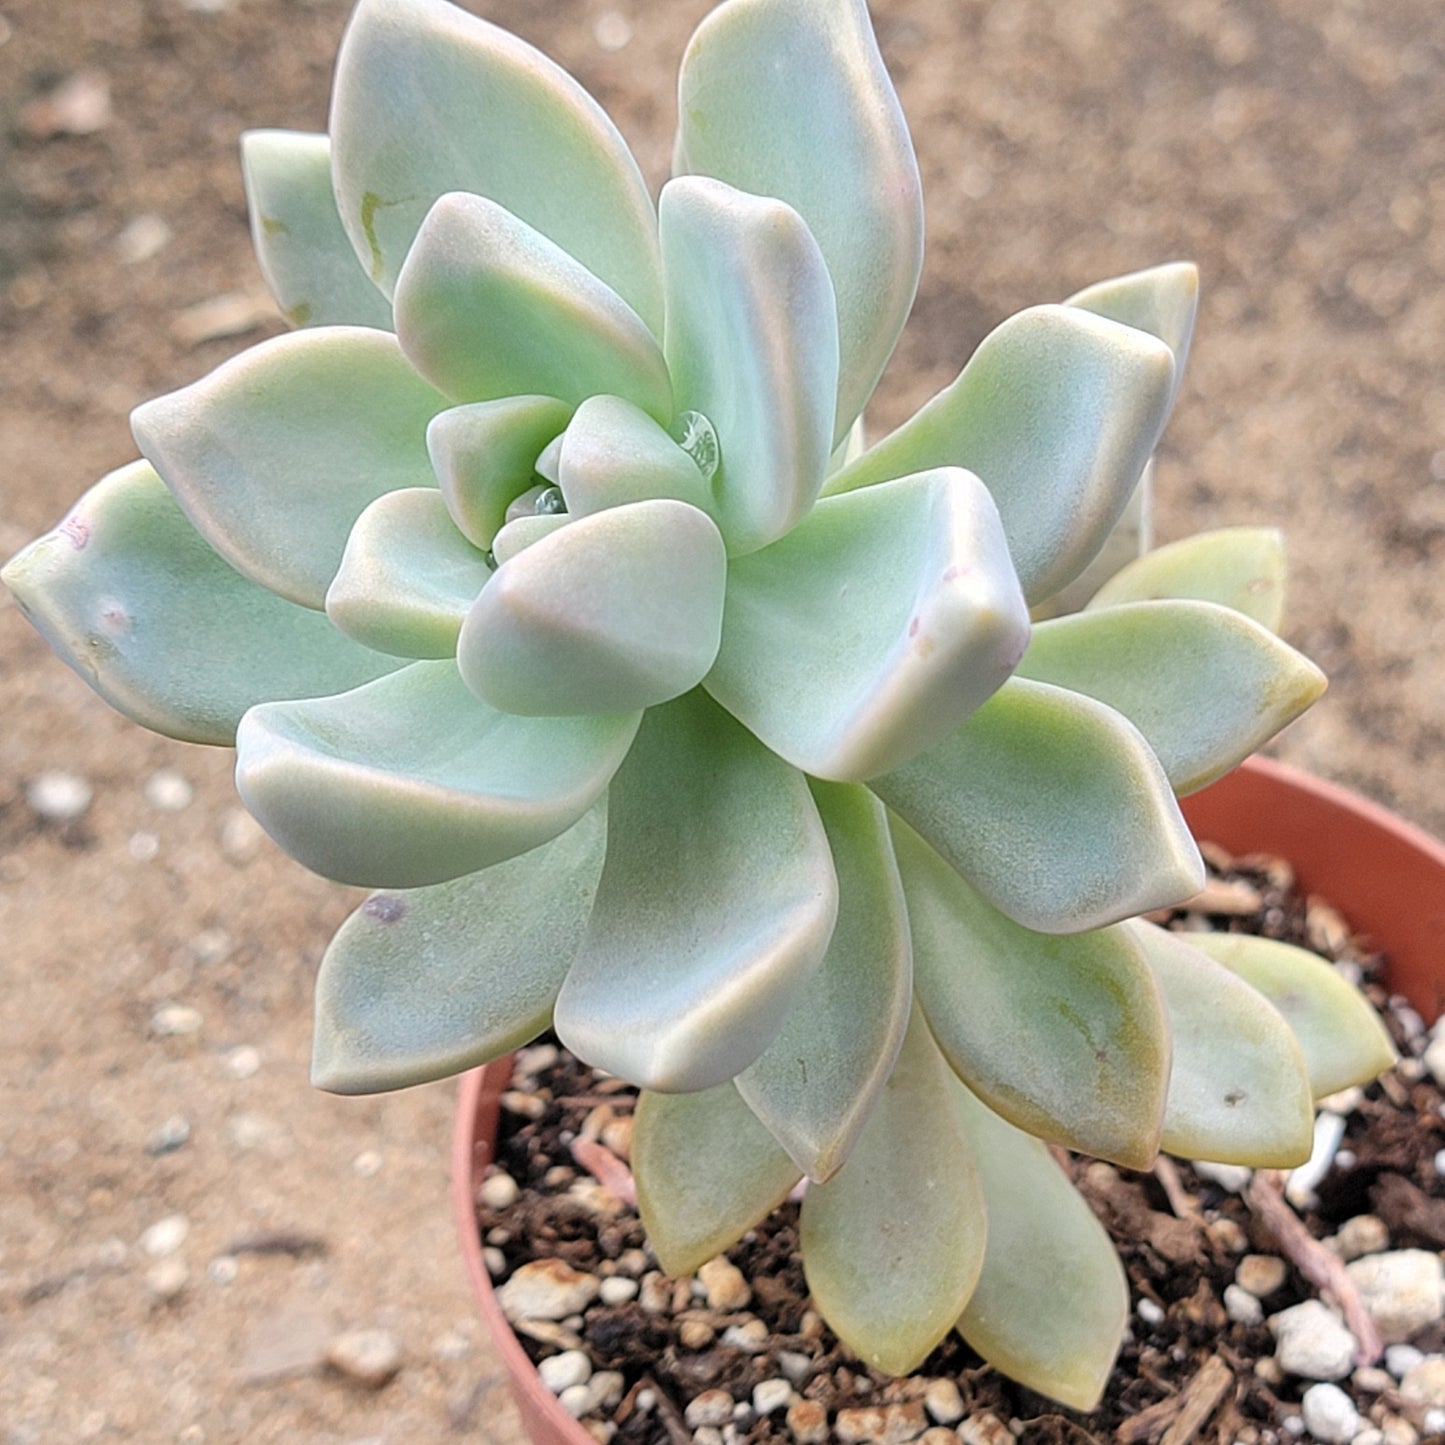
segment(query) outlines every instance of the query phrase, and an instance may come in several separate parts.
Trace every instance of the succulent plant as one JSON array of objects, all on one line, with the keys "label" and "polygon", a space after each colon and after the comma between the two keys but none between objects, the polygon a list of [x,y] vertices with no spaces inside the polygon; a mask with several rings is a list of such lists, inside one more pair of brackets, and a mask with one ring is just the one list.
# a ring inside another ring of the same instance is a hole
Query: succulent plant
[{"label": "succulent plant", "polygon": [[1140,482],[1169,413],[1194,324],[1196,273],[1181,263],[1127,275],[1010,318],[987,337],[953,384],[870,449],[859,420],[910,310],[922,259],[922,202],[914,151],[861,0],[726,0],[702,24],[683,59],[674,175],[655,206],[621,135],[580,85],[528,45],[442,0],[359,0],[340,53],[328,136],[262,131],[244,137],[243,158],[259,264],[293,330],[134,413],[141,460],[109,475],[3,572],[19,603],[61,656],[119,710],[171,737],[237,748],[240,796],[280,846],[322,875],[375,889],[333,940],[318,977],[314,1081],[340,1093],[398,1088],[497,1058],[551,1026],[584,1058],[641,1086],[634,1155],[643,1214],[663,1265],[682,1273],[728,1247],[808,1176],[800,1233],[813,1296],[845,1342],[882,1370],[908,1371],[955,1325],[984,1356],[1035,1388],[1082,1407],[1098,1398],[1128,1305],[1119,1261],[1046,1145],[1146,1167],[1160,1148],[1211,1159],[1286,1166],[1309,1153],[1312,1096],[1372,1075],[1390,1059],[1383,1030],[1325,964],[1274,944],[1177,938],[1136,917],[1196,892],[1204,874],[1175,797],[1222,774],[1314,700],[1324,679],[1276,636],[1283,575],[1277,535],[1243,528],[1148,553],[1093,589],[1139,535]]}]

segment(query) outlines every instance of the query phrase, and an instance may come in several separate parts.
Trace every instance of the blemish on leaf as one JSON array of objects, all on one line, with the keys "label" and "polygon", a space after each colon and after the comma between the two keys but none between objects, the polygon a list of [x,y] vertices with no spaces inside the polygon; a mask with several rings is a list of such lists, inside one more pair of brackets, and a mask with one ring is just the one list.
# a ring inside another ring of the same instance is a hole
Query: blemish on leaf
[{"label": "blemish on leaf", "polygon": [[908,634],[910,638],[917,636],[921,623],[919,617],[916,616],[911,619],[908,630]]},{"label": "blemish on leaf", "polygon": [[380,245],[375,230],[375,214],[385,204],[380,197],[373,192],[368,191],[363,193],[360,220],[371,254],[371,262],[370,275],[373,282],[379,283],[384,273],[384,261]]},{"label": "blemish on leaf", "polygon": [[289,233],[290,228],[285,222],[273,217],[261,216],[261,227],[264,234],[268,236],[283,235]]},{"label": "blemish on leaf", "polygon": [[958,579],[962,574],[960,567],[956,564],[952,564],[945,569],[942,575],[942,581],[946,583],[952,582]]},{"label": "blemish on leaf", "polygon": [[383,924],[395,924],[405,917],[408,911],[408,904],[404,899],[392,894],[376,894],[365,900],[361,912]]},{"label": "blemish on leaf", "polygon": [[58,530],[66,537],[77,551],[85,550],[92,534],[92,525],[78,515],[73,513],[63,521]]},{"label": "blemish on leaf", "polygon": [[112,638],[123,637],[130,631],[134,617],[117,601],[107,601],[102,603],[98,613],[98,621],[101,630]]},{"label": "blemish on leaf", "polygon": [[284,316],[288,323],[294,327],[301,327],[306,325],[313,313],[313,308],[309,303],[301,302],[284,310]]},{"label": "blemish on leaf", "polygon": [[1223,1101],[1227,1107],[1234,1108],[1246,1102],[1248,1098],[1247,1092],[1239,1089],[1232,1089],[1225,1094]]}]

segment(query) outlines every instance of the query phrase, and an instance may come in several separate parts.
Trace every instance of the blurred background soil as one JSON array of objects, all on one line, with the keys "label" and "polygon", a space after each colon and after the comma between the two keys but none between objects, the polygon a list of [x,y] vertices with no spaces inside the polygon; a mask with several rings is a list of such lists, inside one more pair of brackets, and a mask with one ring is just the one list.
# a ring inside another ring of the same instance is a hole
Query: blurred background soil
[{"label": "blurred background soil", "polygon": [[[310,978],[329,934],[357,897],[308,877],[247,828],[230,791],[228,756],[154,738],[112,716],[0,600],[0,1378],[0,1441],[415,1442],[462,1437],[512,1445],[515,1427],[459,1273],[445,1196],[451,1086],[358,1102],[313,1093],[307,1082]],[[929,213],[928,261],[914,317],[870,420],[884,428],[948,380],[988,328],[1023,305],[1060,299],[1088,281],[1175,256],[1200,262],[1204,292],[1196,348],[1159,464],[1161,537],[1229,523],[1282,522],[1294,563],[1288,635],[1332,674],[1333,690],[1275,751],[1445,832],[1445,20],[1437,0],[1074,0],[876,0],[877,25],[921,154]],[[278,328],[250,256],[235,142],[247,126],[325,127],[330,67],[348,0],[0,0],[0,554],[54,523],[84,486],[133,455],[126,413]],[[614,114],[655,185],[666,175],[677,58],[707,0],[475,0],[574,70]],[[402,1365],[379,1391],[320,1363],[337,1336],[358,1328],[386,1331]],[[94,802],[76,823],[43,823],[26,800],[26,784],[55,768],[87,780]]]}]

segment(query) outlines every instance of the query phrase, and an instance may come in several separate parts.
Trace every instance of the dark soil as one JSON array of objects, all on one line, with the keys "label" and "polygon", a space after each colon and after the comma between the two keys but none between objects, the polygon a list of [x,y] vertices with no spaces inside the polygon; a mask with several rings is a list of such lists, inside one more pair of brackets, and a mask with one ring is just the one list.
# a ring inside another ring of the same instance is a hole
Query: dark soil
[{"label": "dark soil", "polygon": [[[1152,1323],[1136,1312],[1100,1409],[1086,1415],[1070,1411],[996,1373],[952,1333],[911,1379],[893,1380],[860,1363],[813,1314],[798,1249],[796,1204],[787,1204],[727,1253],[753,1287],[747,1314],[717,1315],[683,1283],[670,1312],[650,1312],[639,1302],[589,1308],[577,1333],[596,1369],[621,1371],[627,1387],[618,1409],[604,1412],[625,1445],[683,1445],[693,1434],[682,1422],[688,1402],[705,1390],[726,1390],[744,1404],[758,1382],[787,1374],[779,1355],[806,1355],[809,1364],[799,1393],[828,1410],[919,1401],[929,1380],[955,1380],[970,1417],[993,1414],[1029,1445],[1084,1445],[1088,1442],[1154,1445],[1201,1392],[1218,1402],[1186,1437],[1203,1445],[1279,1441],[1308,1381],[1284,1378],[1273,1360],[1275,1344],[1267,1325],[1231,1322],[1222,1299],[1244,1252],[1282,1252],[1243,1199],[1179,1162],[1144,1175],[1069,1156],[1064,1165],[1108,1229],[1128,1271],[1132,1300],[1153,1303]],[[1173,928],[1252,932],[1313,949],[1358,979],[1391,1028],[1404,1065],[1370,1086],[1351,1114],[1340,1158],[1303,1217],[1315,1238],[1328,1239],[1348,1219],[1369,1211],[1386,1223],[1392,1247],[1445,1248],[1445,1186],[1432,1161],[1445,1140],[1441,1090],[1417,1062],[1423,1034],[1417,1016],[1381,985],[1381,959],[1362,952],[1334,908],[1296,892],[1287,863],[1267,857],[1232,859],[1210,848],[1211,883],[1203,899],[1227,912],[1176,911],[1163,917]],[[643,1250],[656,1270],[641,1224],[631,1208],[601,1211],[566,1191],[584,1173],[571,1149],[601,1107],[625,1118],[636,1098],[620,1081],[599,1076],[563,1050],[556,1065],[533,1079],[518,1077],[521,1112],[505,1109],[497,1162],[522,1188],[509,1209],[478,1213],[482,1238],[506,1257],[504,1279],[524,1263],[551,1256],[586,1274],[626,1272],[625,1252]],[[794,1441],[780,1411],[738,1430],[745,1445]],[[767,1346],[754,1354],[724,1341],[725,1330],[751,1316],[768,1325]],[[1345,1380],[1363,1420],[1400,1406],[1393,1390],[1366,1390]],[[1283,1287],[1267,1298],[1270,1315],[1314,1295],[1313,1289],[1291,1268]],[[1445,1327],[1434,1326],[1411,1342],[1427,1353],[1445,1348]],[[678,1336],[684,1324],[707,1325],[713,1340],[689,1348]],[[522,1337],[534,1361],[557,1352],[558,1345]],[[655,1409],[636,1408],[644,1389],[659,1397]],[[546,1102],[540,1118],[525,1117],[534,1100]]]}]

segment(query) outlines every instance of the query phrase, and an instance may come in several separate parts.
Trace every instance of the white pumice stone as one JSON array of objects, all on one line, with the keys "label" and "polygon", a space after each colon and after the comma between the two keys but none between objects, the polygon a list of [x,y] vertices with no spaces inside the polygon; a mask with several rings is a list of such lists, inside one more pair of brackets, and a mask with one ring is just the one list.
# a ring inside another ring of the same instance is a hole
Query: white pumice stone
[{"label": "white pumice stone", "polygon": [[1262,1322],[1264,1317],[1263,1308],[1258,1298],[1237,1284],[1231,1283],[1224,1288],[1223,1300],[1228,1318],[1233,1322],[1248,1325],[1256,1325]]},{"label": "white pumice stone", "polygon": [[1372,1254],[1381,1253],[1389,1248],[1390,1238],[1387,1226],[1376,1215],[1364,1214],[1347,1219],[1327,1244],[1343,1260],[1347,1262]]},{"label": "white pumice stone", "polygon": [[1141,1298],[1136,1305],[1136,1312],[1141,1320],[1149,1325],[1159,1325],[1165,1318],[1165,1312],[1161,1306],[1147,1298]]},{"label": "white pumice stone", "polygon": [[1360,1419],[1353,1403],[1345,1392],[1336,1385],[1325,1383],[1311,1385],[1304,1393],[1301,1403],[1302,1418],[1309,1433],[1324,1445],[1348,1445],[1359,1429]]},{"label": "white pumice stone", "polygon": [[575,1386],[586,1384],[592,1375],[592,1366],[586,1352],[573,1350],[543,1359],[538,1365],[538,1373],[544,1384],[556,1396]]},{"label": "white pumice stone", "polygon": [[794,1390],[789,1381],[783,1378],[771,1378],[760,1381],[754,1388],[752,1395],[752,1408],[757,1417],[765,1417],[789,1406],[794,1398]]},{"label": "white pumice stone", "polygon": [[696,1430],[703,1427],[718,1427],[732,1421],[734,1401],[730,1393],[720,1389],[711,1389],[701,1393],[688,1403],[684,1412],[685,1421],[689,1428]]},{"label": "white pumice stone", "polygon": [[47,822],[63,823],[76,821],[90,809],[94,791],[88,781],[74,774],[58,770],[52,770],[40,773],[28,783],[25,790],[26,801],[37,816]]},{"label": "white pumice stone", "polygon": [[1329,1172],[1345,1134],[1346,1120],[1341,1115],[1325,1110],[1316,1115],[1311,1156],[1307,1162],[1290,1172],[1285,1188],[1286,1198],[1298,1208],[1305,1208],[1314,1202],[1314,1189]]},{"label": "white pumice stone", "polygon": [[947,1378],[939,1378],[930,1382],[924,1395],[924,1407],[930,1418],[939,1425],[954,1425],[963,1418],[966,1410],[960,1391],[954,1380]]},{"label": "white pumice stone", "polygon": [[514,1179],[505,1171],[498,1171],[487,1176],[483,1181],[478,1191],[478,1202],[484,1207],[493,1211],[501,1211],[511,1207],[518,1197],[519,1189]]},{"label": "white pumice stone", "polygon": [[1387,1345],[1384,1357],[1385,1369],[1397,1379],[1401,1379],[1412,1369],[1426,1358],[1423,1352],[1414,1346],[1406,1344]]},{"label": "white pumice stone", "polygon": [[620,1275],[615,1275],[603,1281],[600,1290],[600,1298],[602,1303],[609,1306],[617,1306],[631,1301],[639,1294],[639,1286],[636,1280]]},{"label": "white pumice stone", "polygon": [[1427,1250],[1409,1249],[1369,1255],[1351,1262],[1346,1267],[1385,1343],[1401,1343],[1445,1317],[1445,1268],[1438,1254]]},{"label": "white pumice stone", "polygon": [[1277,1340],[1275,1360],[1287,1374],[1313,1380],[1337,1380],[1347,1377],[1353,1368],[1356,1342],[1339,1318],[1317,1300],[1308,1300],[1270,1317],[1268,1323]]}]

